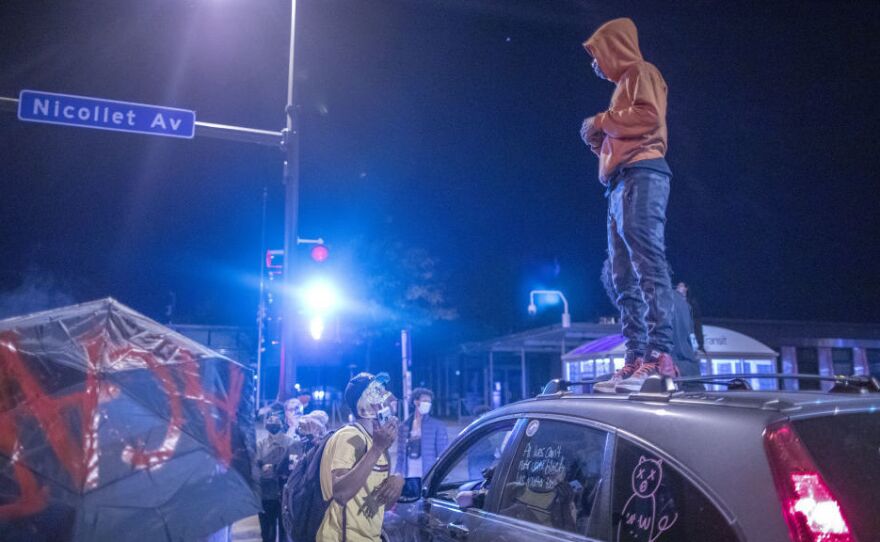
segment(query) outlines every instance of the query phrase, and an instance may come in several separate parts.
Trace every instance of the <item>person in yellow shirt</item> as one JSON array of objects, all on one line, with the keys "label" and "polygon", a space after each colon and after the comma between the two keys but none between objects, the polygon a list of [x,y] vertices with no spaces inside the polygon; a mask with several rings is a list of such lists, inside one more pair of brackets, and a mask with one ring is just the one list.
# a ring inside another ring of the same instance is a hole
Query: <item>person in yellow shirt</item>
[{"label": "person in yellow shirt", "polygon": [[399,475],[391,475],[388,450],[397,438],[398,419],[390,414],[389,406],[394,400],[394,396],[384,388],[389,378],[384,373],[374,376],[368,373],[359,373],[349,382],[343,397],[355,417],[355,422],[338,430],[326,444],[321,460],[320,471],[321,488],[324,499],[331,501],[317,534],[317,542],[379,542],[385,507],[398,501],[405,480]]}]

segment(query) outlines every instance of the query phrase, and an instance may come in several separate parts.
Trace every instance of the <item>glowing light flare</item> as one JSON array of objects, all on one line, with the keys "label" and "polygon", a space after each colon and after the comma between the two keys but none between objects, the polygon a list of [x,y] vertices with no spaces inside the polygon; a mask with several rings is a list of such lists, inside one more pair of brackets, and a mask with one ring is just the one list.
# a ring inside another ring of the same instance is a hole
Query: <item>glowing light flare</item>
[{"label": "glowing light flare", "polygon": [[304,305],[309,312],[314,314],[323,315],[333,311],[339,303],[339,295],[335,288],[329,283],[325,281],[315,281],[304,288],[302,296]]},{"label": "glowing light flare", "polygon": [[561,301],[560,297],[556,294],[540,294],[537,296],[537,300],[541,305],[552,306],[558,305]]},{"label": "glowing light flare", "polygon": [[323,318],[319,316],[312,318],[309,324],[309,331],[310,335],[315,341],[319,341],[322,337],[325,329],[325,324]]},{"label": "glowing light flare", "polygon": [[324,245],[320,244],[313,247],[310,252],[311,258],[316,262],[321,263],[328,259],[329,255],[329,249]]},{"label": "glowing light flare", "polygon": [[[791,478],[796,498],[791,505],[792,514],[802,514],[807,526],[813,534],[817,536],[816,541],[832,540],[829,535],[848,535],[850,531],[837,502],[823,481],[817,473],[791,473]],[[849,537],[834,536],[833,540],[849,540]]]}]

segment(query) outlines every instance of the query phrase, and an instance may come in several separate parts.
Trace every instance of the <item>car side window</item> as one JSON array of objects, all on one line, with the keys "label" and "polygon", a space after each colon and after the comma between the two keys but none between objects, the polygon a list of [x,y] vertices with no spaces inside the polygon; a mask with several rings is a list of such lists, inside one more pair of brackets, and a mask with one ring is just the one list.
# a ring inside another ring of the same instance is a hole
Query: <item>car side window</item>
[{"label": "car side window", "polygon": [[615,540],[619,542],[653,541],[660,542],[693,542],[711,540],[716,542],[737,541],[737,536],[723,515],[709,499],[681,473],[659,457],[641,446],[620,437],[617,444],[615,460],[612,505],[612,526]]},{"label": "car side window", "polygon": [[456,503],[460,506],[482,508],[491,483],[494,471],[509,440],[516,420],[511,419],[497,423],[471,441],[462,449],[454,451],[455,457],[438,472],[440,482],[435,485],[431,496],[438,499]]},{"label": "car side window", "polygon": [[523,438],[513,458],[501,496],[500,514],[533,523],[585,535],[601,486],[603,462],[608,432],[576,424],[552,420],[531,419],[527,424]]}]

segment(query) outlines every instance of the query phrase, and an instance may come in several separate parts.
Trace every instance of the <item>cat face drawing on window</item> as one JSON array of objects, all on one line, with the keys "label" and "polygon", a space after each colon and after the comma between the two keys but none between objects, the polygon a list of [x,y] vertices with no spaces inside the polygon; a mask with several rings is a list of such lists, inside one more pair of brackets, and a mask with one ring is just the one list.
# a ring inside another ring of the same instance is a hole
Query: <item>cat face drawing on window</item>
[{"label": "cat face drawing on window", "polygon": [[632,488],[635,494],[641,497],[648,497],[654,494],[659,488],[662,478],[662,460],[649,459],[641,456],[637,465],[632,474]]}]

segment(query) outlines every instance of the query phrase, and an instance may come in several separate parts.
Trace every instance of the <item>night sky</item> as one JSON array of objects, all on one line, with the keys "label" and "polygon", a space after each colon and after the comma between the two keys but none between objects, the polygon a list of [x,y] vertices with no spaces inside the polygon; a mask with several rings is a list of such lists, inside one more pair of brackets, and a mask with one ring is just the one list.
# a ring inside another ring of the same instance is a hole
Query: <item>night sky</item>
[{"label": "night sky", "polygon": [[[606,108],[613,86],[593,76],[581,44],[604,20],[629,15],[639,28],[642,53],[661,70],[669,86],[669,162],[674,172],[667,227],[668,258],[677,278],[691,283],[706,315],[721,317],[880,322],[880,289],[877,272],[880,249],[879,145],[880,2],[596,2],[584,0],[300,0],[297,34],[297,99],[302,138],[301,236],[325,236],[331,248],[330,270],[349,284],[351,297],[367,265],[356,256],[370,243],[397,243],[430,253],[465,336],[474,337],[558,321],[558,308],[531,320],[526,313],[528,289],[539,286],[563,289],[577,321],[612,313],[597,278],[605,253],[605,198],[596,177],[597,162],[577,135],[582,119]],[[251,325],[255,318],[260,255],[262,193],[268,187],[267,237],[270,248],[281,248],[283,212],[280,151],[211,139],[180,140],[26,123],[0,111],[0,285],[2,314],[110,295],[163,322],[170,291],[177,297],[173,321]],[[283,0],[192,0],[60,2],[5,0],[0,4],[0,95],[14,97],[24,88],[195,109],[199,120],[280,130],[286,94],[289,3]]]}]

